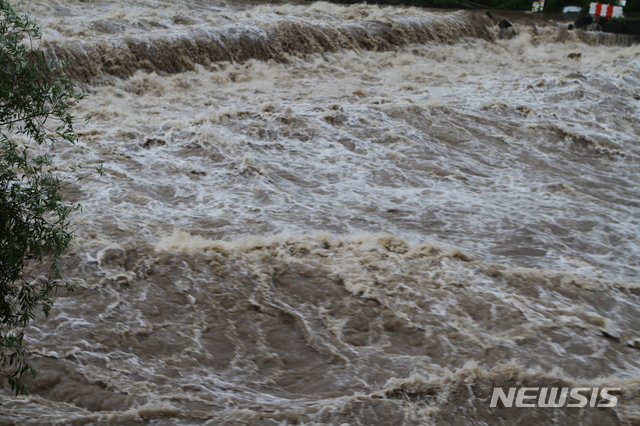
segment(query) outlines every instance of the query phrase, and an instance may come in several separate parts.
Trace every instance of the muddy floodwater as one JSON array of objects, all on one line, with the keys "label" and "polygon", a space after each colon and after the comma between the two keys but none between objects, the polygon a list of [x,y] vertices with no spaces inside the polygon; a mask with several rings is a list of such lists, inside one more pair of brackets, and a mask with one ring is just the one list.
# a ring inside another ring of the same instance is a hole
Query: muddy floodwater
[{"label": "muddy floodwater", "polygon": [[[514,20],[516,37],[503,38],[482,12],[446,11],[401,7],[303,2],[293,4],[205,1],[119,0],[107,1],[40,0],[23,3],[20,10],[38,19],[44,34],[43,48],[53,60],[70,59],[68,71],[87,95],[73,110],[80,142],[46,148],[62,172],[74,161],[90,168],[103,163],[107,173],[65,186],[64,198],[83,205],[71,218],[76,238],[64,256],[64,276],[78,285],[74,293],[58,292],[50,318],[38,317],[25,332],[37,373],[29,397],[14,397],[6,387],[0,390],[0,424],[31,425],[570,425],[637,424],[640,412],[640,45],[625,37],[567,30],[563,20],[523,15]],[[493,387],[619,387],[614,408],[490,408]]]}]

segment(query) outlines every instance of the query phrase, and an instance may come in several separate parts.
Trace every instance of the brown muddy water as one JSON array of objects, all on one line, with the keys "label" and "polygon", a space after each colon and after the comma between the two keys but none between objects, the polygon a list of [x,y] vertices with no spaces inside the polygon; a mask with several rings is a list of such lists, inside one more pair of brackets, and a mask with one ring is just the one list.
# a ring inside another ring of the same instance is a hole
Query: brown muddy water
[{"label": "brown muddy water", "polygon": [[[37,17],[44,31],[44,48],[52,58],[70,57],[69,72],[88,94],[73,113],[94,116],[87,124],[78,120],[79,144],[58,144],[50,154],[58,165],[77,161],[88,167],[103,163],[108,172],[66,187],[65,197],[84,206],[72,219],[77,236],[64,259],[64,275],[78,284],[75,293],[59,293],[49,319],[38,318],[27,331],[27,343],[38,372],[29,397],[15,397],[5,388],[0,395],[0,423],[22,425],[386,425],[637,424],[640,420],[640,235],[640,48],[623,37],[567,31],[563,23],[522,17],[514,39],[503,41],[481,12],[449,12],[364,5],[344,6],[326,3],[265,4],[210,2],[41,0],[23,4],[22,11]],[[489,408],[493,387],[620,387],[615,408]]]}]

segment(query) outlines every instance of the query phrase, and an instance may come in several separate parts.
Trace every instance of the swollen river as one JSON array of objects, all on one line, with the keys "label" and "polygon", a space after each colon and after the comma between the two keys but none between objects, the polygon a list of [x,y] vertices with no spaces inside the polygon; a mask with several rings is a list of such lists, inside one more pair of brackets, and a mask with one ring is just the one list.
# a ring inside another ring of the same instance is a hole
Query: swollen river
[{"label": "swollen river", "polygon": [[[210,0],[121,0],[105,1],[39,0],[24,3],[20,10],[38,19],[43,31],[43,48],[53,60],[70,59],[68,71],[87,95],[73,110],[80,139],[76,145],[60,143],[49,153],[61,168],[76,161],[89,169],[103,163],[107,173],[65,186],[65,199],[83,205],[71,218],[76,238],[64,258],[64,276],[78,285],[74,293],[58,292],[50,318],[38,317],[25,332],[37,378],[30,383],[30,397],[14,397],[6,387],[0,395],[0,423],[23,425],[361,425],[632,424],[640,419],[640,46],[620,36],[568,31],[565,24],[521,14],[514,39],[503,39],[482,12],[452,12],[368,5],[239,3]],[[614,408],[490,408],[493,388],[620,388]]]}]

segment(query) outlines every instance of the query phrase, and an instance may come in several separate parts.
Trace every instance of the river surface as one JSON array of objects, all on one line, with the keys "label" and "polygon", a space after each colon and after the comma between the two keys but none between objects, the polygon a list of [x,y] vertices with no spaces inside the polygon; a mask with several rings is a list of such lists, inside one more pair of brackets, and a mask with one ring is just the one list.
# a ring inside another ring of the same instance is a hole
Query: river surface
[{"label": "river surface", "polygon": [[[37,374],[28,397],[15,397],[5,388],[0,395],[0,423],[22,425],[362,425],[631,424],[640,421],[640,47],[619,36],[567,31],[565,23],[523,15],[515,18],[516,38],[503,39],[482,12],[451,12],[411,8],[302,2],[285,4],[240,2],[133,0],[95,1],[41,0],[24,3],[21,10],[37,18],[44,33],[43,48],[53,60],[69,57],[68,71],[87,95],[73,111],[80,139],[75,146],[59,143],[50,152],[55,164],[105,165],[106,173],[65,186],[65,198],[84,207],[71,217],[76,237],[63,260],[65,277],[78,284],[74,293],[58,292],[50,318],[39,317],[25,332]],[[493,387],[611,387],[620,388],[616,408],[489,408]]]}]

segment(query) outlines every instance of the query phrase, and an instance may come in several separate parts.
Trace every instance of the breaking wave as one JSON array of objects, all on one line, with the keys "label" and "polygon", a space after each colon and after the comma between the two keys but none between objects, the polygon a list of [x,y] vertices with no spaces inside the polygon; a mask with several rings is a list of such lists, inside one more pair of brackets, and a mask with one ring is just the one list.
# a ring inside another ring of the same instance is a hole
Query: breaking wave
[{"label": "breaking wave", "polygon": [[438,42],[453,43],[467,37],[491,40],[492,35],[485,20],[469,13],[454,13],[427,18],[411,18],[367,21],[341,25],[306,22],[300,19],[281,20],[258,26],[234,26],[222,28],[205,24],[184,26],[169,33],[156,30],[144,34],[120,35],[122,28],[115,25],[102,24],[98,31],[108,32],[109,36],[90,40],[78,39],[61,43],[51,43],[46,46],[49,55],[57,60],[68,59],[71,65],[68,69],[68,74],[75,79],[87,81],[106,74],[126,78],[138,71],[174,73],[192,70],[196,64],[207,65],[218,62],[242,62],[251,59],[285,61],[292,55],[296,56],[318,54],[344,49],[358,49],[382,51],[413,43]]}]

